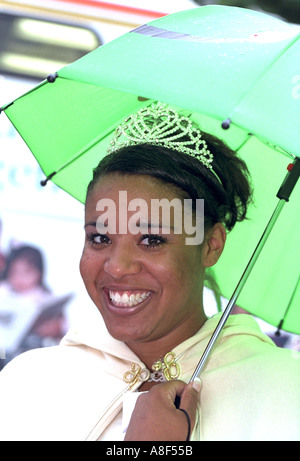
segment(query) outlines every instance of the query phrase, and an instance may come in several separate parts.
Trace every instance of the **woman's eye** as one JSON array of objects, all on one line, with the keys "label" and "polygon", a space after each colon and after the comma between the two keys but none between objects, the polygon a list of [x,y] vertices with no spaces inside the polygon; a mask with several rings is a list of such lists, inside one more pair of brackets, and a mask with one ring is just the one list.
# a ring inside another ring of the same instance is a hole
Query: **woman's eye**
[{"label": "woman's eye", "polygon": [[104,234],[92,233],[88,234],[87,235],[87,240],[93,244],[94,245],[110,244],[110,240],[108,236]]},{"label": "woman's eye", "polygon": [[145,235],[141,237],[140,244],[150,248],[158,247],[162,245],[166,242],[166,239],[163,237],[159,235]]}]

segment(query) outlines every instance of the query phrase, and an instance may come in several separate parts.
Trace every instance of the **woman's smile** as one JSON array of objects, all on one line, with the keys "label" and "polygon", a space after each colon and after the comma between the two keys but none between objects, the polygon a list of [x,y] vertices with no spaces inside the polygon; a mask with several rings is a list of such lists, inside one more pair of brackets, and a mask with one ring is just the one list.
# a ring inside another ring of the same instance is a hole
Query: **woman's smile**
[{"label": "woman's smile", "polygon": [[149,291],[132,292],[131,290],[121,291],[109,290],[109,297],[112,304],[117,307],[126,308],[139,305],[151,295],[151,292]]},{"label": "woman's smile", "polygon": [[107,307],[111,312],[118,313],[121,315],[131,315],[136,314],[140,310],[144,308],[150,299],[152,294],[151,290],[125,288],[111,287],[104,287],[103,290],[104,301]]}]

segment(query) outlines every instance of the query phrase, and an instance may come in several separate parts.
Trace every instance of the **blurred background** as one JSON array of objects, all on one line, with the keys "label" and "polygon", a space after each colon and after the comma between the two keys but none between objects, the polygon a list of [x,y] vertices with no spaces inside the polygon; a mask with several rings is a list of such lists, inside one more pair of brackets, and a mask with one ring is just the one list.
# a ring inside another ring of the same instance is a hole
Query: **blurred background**
[{"label": "blurred background", "polygon": [[[39,182],[45,177],[34,158],[2,112],[0,118],[0,369],[12,358],[25,350],[57,344],[70,326],[79,322],[86,322],[96,311],[85,291],[79,272],[79,261],[84,241],[83,224],[83,205],[50,182],[43,188]],[[8,1],[0,0],[0,107],[10,102],[42,81],[50,74],[96,48],[141,25],[165,15],[190,8],[212,4],[244,7],[266,12],[289,22],[300,23],[300,0],[226,0],[222,1],[190,0],[151,0],[113,1],[81,0]],[[279,346],[300,350],[299,337],[282,332],[281,336],[275,336],[275,329],[261,321],[261,328],[273,338]],[[218,311],[212,292],[207,291],[205,304],[208,316]]]}]

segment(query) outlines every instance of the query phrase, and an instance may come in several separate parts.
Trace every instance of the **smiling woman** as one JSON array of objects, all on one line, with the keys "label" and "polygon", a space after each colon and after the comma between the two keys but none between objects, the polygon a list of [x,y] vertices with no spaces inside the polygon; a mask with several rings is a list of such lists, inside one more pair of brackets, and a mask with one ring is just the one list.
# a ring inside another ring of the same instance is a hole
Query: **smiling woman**
[{"label": "smiling woman", "polygon": [[[218,139],[205,133],[187,117],[160,103],[156,103],[129,117],[117,129],[108,154],[95,168],[87,192],[85,208],[85,241],[80,264],[80,271],[88,293],[97,308],[95,322],[69,331],[60,346],[42,351],[33,351],[14,360],[1,372],[0,393],[8,397],[15,388],[13,399],[3,399],[0,417],[0,437],[4,439],[47,440],[157,440],[173,441],[196,440],[300,440],[299,416],[300,363],[290,351],[277,349],[270,339],[263,335],[252,317],[244,314],[234,315],[229,318],[200,378],[188,384],[199,359],[219,321],[220,315],[207,319],[203,303],[203,288],[206,269],[216,264],[222,254],[227,232],[246,217],[251,191],[247,167],[239,157]],[[190,201],[195,234],[199,226],[203,227],[204,238],[201,244],[187,244],[184,207],[179,207],[181,213],[171,212],[170,203],[184,204],[186,199]],[[168,226],[162,206],[154,221],[151,211],[154,200],[168,205]],[[204,200],[204,218],[197,221],[197,200]],[[139,207],[125,207],[120,202],[121,192],[126,192],[126,202],[144,205]],[[23,375],[22,386],[17,385]],[[282,398],[286,393],[291,399]],[[134,233],[131,225],[134,217]]]}]

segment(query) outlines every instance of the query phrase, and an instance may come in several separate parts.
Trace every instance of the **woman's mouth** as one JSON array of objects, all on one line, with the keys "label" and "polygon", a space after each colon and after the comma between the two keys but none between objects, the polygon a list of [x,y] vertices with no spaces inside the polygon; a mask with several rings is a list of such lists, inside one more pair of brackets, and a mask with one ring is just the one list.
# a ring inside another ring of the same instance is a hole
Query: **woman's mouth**
[{"label": "woman's mouth", "polygon": [[136,306],[140,304],[145,300],[151,295],[151,291],[141,291],[137,292],[127,291],[116,291],[109,289],[108,292],[111,304],[114,306],[118,307],[122,307],[126,308]]}]

